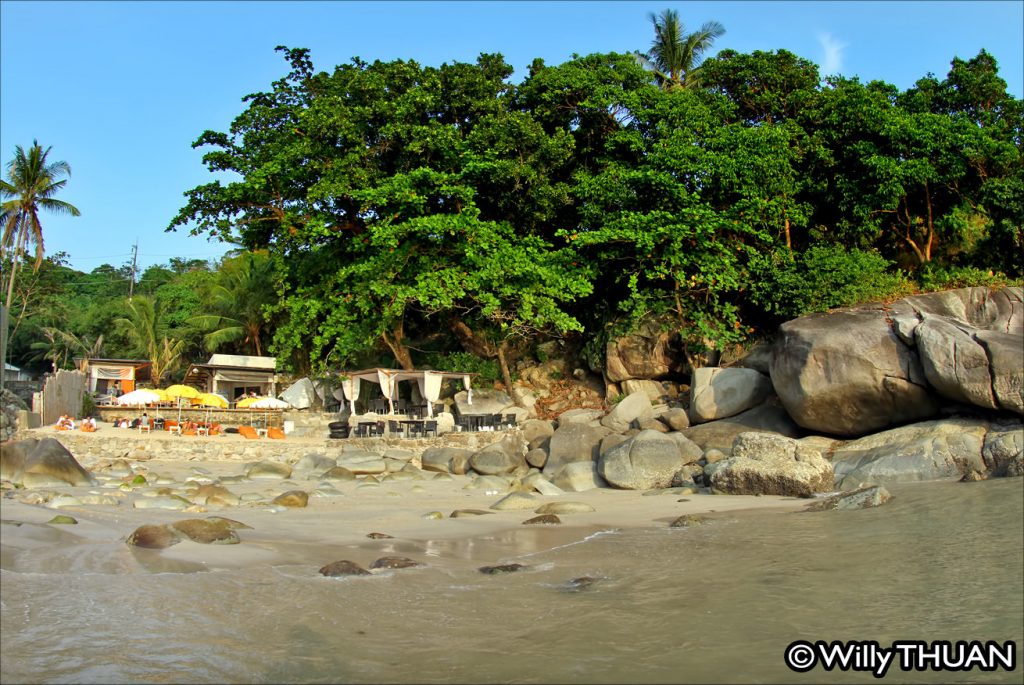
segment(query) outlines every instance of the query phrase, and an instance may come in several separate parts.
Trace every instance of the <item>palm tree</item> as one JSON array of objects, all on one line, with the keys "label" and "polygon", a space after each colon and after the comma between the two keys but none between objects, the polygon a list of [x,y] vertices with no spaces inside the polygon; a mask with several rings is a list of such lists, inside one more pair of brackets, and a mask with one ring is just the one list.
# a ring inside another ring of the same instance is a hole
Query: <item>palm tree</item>
[{"label": "palm tree", "polygon": [[130,318],[119,318],[114,321],[115,326],[128,336],[135,349],[151,362],[151,375],[154,386],[159,387],[163,376],[172,371],[179,365],[185,345],[184,341],[160,336],[162,325],[161,308],[158,301],[146,296],[135,296],[128,304],[131,313]]},{"label": "palm tree", "polygon": [[658,84],[666,89],[694,87],[699,83],[700,67],[705,52],[710,49],[715,39],[725,34],[725,28],[719,23],[714,21],[706,22],[697,32],[686,34],[684,26],[675,10],[666,9],[659,16],[651,13],[649,17],[654,27],[655,35],[651,48],[646,54],[637,53],[638,57],[645,66],[653,71]]},{"label": "palm tree", "polygon": [[0,221],[4,229],[0,241],[0,262],[10,257],[10,274],[8,278],[5,306],[9,308],[12,300],[16,273],[20,266],[21,258],[30,243],[35,245],[35,260],[34,271],[38,270],[44,255],[44,245],[42,229],[39,217],[40,210],[47,210],[62,214],[80,215],[79,209],[70,204],[54,197],[65,185],[71,170],[69,165],[63,161],[48,163],[47,158],[52,148],[42,149],[36,140],[27,152],[20,146],[16,146],[14,159],[8,164],[7,180],[0,180]]},{"label": "palm tree", "polygon": [[242,349],[257,356],[263,356],[263,330],[267,322],[263,309],[265,305],[276,302],[274,263],[265,251],[243,253],[224,260],[206,300],[211,313],[192,317],[189,323],[206,332],[204,339],[207,349],[211,352],[230,343],[238,343]]}]

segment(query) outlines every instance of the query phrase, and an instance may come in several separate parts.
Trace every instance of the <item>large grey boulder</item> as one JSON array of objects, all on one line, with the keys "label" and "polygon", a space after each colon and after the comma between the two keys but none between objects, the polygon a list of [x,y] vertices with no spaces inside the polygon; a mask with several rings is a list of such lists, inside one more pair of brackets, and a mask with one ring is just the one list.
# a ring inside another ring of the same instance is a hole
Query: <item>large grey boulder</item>
[{"label": "large grey boulder", "polygon": [[565,411],[558,416],[558,425],[563,426],[572,423],[579,423],[589,425],[600,425],[600,419],[604,416],[604,412],[596,409],[582,408]]},{"label": "large grey boulder", "polygon": [[853,438],[892,426],[936,416],[941,403],[948,400],[1024,414],[1024,289],[1013,287],[994,291],[979,286],[903,298],[889,305],[873,304],[827,314],[808,316],[783,324],[772,358],[771,376],[776,391],[795,422],[808,429]]},{"label": "large grey boulder", "polygon": [[601,455],[599,462],[599,472],[610,485],[617,488],[634,490],[670,487],[674,476],[684,464],[676,441],[656,431],[644,430]]},{"label": "large grey boulder", "polygon": [[693,426],[679,432],[704,450],[717,449],[728,454],[737,436],[742,433],[751,431],[776,433],[788,437],[798,437],[801,433],[800,429],[787,413],[776,398],[770,398],[759,406],[729,418]]},{"label": "large grey boulder", "polygon": [[459,415],[474,414],[498,414],[511,413],[511,408],[515,406],[511,397],[506,392],[488,389],[474,389],[472,395],[472,404],[468,403],[469,396],[466,390],[458,392],[454,395],[454,401]]},{"label": "large grey boulder", "polygon": [[1006,476],[1024,476],[1024,425],[1019,422],[1008,422],[992,424],[986,434],[982,450],[982,457],[990,475],[999,477]]},{"label": "large grey boulder", "polygon": [[771,394],[771,382],[768,377],[753,369],[733,367],[728,368],[702,367],[694,370],[691,383],[690,418],[692,423],[701,423],[730,417],[759,405]]},{"label": "large grey boulder", "polygon": [[[677,334],[662,331],[656,321],[651,320],[644,323],[634,334],[620,337],[607,343],[605,374],[610,382],[619,382],[631,379],[653,379],[680,373],[685,367],[685,359],[679,350]],[[598,367],[595,372],[602,371]]]},{"label": "large grey boulder", "polygon": [[828,492],[834,489],[833,466],[816,451],[794,439],[772,434],[749,432],[737,436],[730,458],[716,464],[710,479],[711,488],[726,494],[773,495],[807,497],[815,493]]},{"label": "large grey boulder", "polygon": [[33,439],[5,443],[0,451],[0,478],[31,488],[69,485],[76,486],[86,486],[95,484],[94,478],[77,461],[70,451],[54,438]]},{"label": "large grey boulder", "polygon": [[472,456],[473,451],[459,448],[447,447],[430,447],[423,451],[421,458],[422,469],[426,471],[448,473],[452,472],[453,459],[461,458],[464,462]]},{"label": "large grey boulder", "polygon": [[631,394],[641,392],[647,395],[651,403],[659,403],[668,400],[670,397],[662,383],[654,380],[640,379],[631,379],[622,381],[622,389],[624,393]]},{"label": "large grey boulder", "polygon": [[615,406],[599,423],[613,432],[621,433],[629,429],[634,421],[641,421],[654,417],[653,407],[647,394],[643,392],[636,392],[627,396],[619,402]]},{"label": "large grey boulder", "polygon": [[593,461],[580,461],[566,464],[551,475],[550,482],[562,490],[570,492],[579,492],[607,486],[608,484],[599,472],[598,464]]},{"label": "large grey boulder", "polygon": [[832,460],[838,486],[844,490],[856,489],[866,485],[906,481],[918,481],[957,478],[973,471],[983,472],[987,469],[981,453],[988,426],[985,420],[960,418],[922,422],[881,432],[843,444],[835,450]]},{"label": "large grey boulder", "polygon": [[888,426],[933,416],[939,407],[931,394],[919,359],[911,347],[898,336],[880,309],[850,310],[806,316],[781,325],[770,368],[772,383],[786,410],[797,424],[814,431],[843,436],[858,436]]},{"label": "large grey boulder", "polygon": [[529,419],[521,423],[520,428],[527,443],[531,445],[538,446],[551,437],[555,430],[551,421],[536,419]]},{"label": "large grey boulder", "polygon": [[488,446],[477,452],[470,457],[470,467],[479,474],[488,475],[506,475],[519,472],[525,473],[527,467],[525,457],[527,451],[527,446],[521,435],[516,433],[509,433],[499,441]]},{"label": "large grey boulder", "polygon": [[596,462],[599,455],[599,448],[601,441],[610,431],[604,427],[597,427],[581,424],[571,424],[558,427],[550,438],[548,449],[548,458],[544,466],[543,472],[547,475],[553,474],[567,464],[577,462]]}]

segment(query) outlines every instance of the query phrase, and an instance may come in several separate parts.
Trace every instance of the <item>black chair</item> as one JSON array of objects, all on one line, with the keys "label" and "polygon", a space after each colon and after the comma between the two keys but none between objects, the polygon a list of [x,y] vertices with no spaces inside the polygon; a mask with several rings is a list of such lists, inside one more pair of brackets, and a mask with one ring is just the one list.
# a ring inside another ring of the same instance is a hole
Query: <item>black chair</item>
[{"label": "black chair", "polygon": [[424,436],[432,432],[435,438],[438,434],[437,427],[437,421],[429,420],[431,421],[426,421],[423,425],[423,430]]},{"label": "black chair", "polygon": [[513,414],[504,414],[504,423],[508,428],[512,428],[517,425],[516,414],[512,413]]},{"label": "black chair", "polygon": [[424,433],[424,422],[407,423],[408,428],[410,437],[415,437]]},{"label": "black chair", "polygon": [[385,432],[385,421],[377,421],[374,427],[373,434],[377,436],[383,436]]},{"label": "black chair", "polygon": [[394,420],[388,420],[388,430],[389,434],[393,437],[398,435],[402,432],[402,428],[398,421]]}]

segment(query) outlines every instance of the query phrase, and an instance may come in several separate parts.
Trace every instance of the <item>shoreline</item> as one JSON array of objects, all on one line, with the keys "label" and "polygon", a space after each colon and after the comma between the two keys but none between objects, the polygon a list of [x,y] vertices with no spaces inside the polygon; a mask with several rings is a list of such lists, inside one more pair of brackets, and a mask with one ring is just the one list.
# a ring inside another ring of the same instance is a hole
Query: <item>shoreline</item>
[{"label": "shoreline", "polygon": [[[294,471],[287,479],[247,479],[246,462],[275,459],[271,449],[283,441],[261,441],[260,450],[266,454],[223,459],[207,459],[197,450],[189,459],[125,458],[132,475],[113,469],[118,459],[74,455],[96,480],[96,485],[4,490],[2,502],[4,569],[30,562],[33,533],[27,530],[37,525],[59,529],[69,544],[118,543],[147,568],[183,565],[196,570],[297,563],[322,565],[347,558],[365,567],[381,556],[396,554],[432,564],[495,564],[576,542],[597,531],[664,528],[681,515],[715,516],[722,513],[754,510],[776,513],[802,510],[809,500],[777,496],[689,494],[673,490],[643,491],[604,488],[546,496],[534,493],[529,508],[498,511],[489,508],[512,491],[475,476],[409,472],[408,477],[376,479],[366,476],[344,481],[322,481],[319,472]],[[237,531],[241,544],[215,545],[185,541],[161,550],[139,549],[124,542],[140,526],[211,516],[227,517],[251,527]],[[595,511],[559,514],[561,525],[522,525],[543,504],[579,501]],[[202,484],[219,484],[239,499],[233,504],[202,504],[195,494]],[[309,494],[306,507],[291,508],[273,504],[273,498],[295,489]],[[152,508],[174,494],[197,502],[179,509]],[[79,525],[47,524],[58,513],[74,517]],[[18,437],[57,437],[44,428],[20,433]],[[148,484],[132,488],[124,484],[140,474]],[[459,509],[489,512],[483,514],[451,517]],[[138,442],[138,435],[122,437],[126,450]],[[369,533],[383,533],[391,538],[369,539]],[[178,441],[190,439],[168,436],[162,439]],[[103,429],[87,437],[103,437]],[[324,441],[310,440],[309,447]]]}]

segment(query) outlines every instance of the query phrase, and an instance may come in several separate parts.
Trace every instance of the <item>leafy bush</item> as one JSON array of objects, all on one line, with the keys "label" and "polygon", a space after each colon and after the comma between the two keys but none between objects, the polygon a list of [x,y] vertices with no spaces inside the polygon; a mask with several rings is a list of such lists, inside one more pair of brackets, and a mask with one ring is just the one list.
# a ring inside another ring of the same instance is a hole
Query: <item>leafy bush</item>
[{"label": "leafy bush", "polygon": [[1004,274],[974,267],[944,267],[928,263],[917,273],[917,280],[922,291],[935,291],[977,286],[992,287],[1004,287],[1008,285],[1021,285],[1021,279],[1013,280],[1007,278]]},{"label": "leafy bush", "polygon": [[497,360],[491,359],[483,359],[467,352],[456,352],[447,354],[432,354],[427,356],[426,361],[427,365],[437,370],[479,374],[478,380],[481,385],[493,383],[501,379],[501,371]]},{"label": "leafy bush", "polygon": [[95,401],[93,395],[87,392],[83,394],[80,415],[81,418],[85,418],[91,416],[95,413],[96,407]]},{"label": "leafy bush", "polygon": [[755,258],[751,264],[752,281],[749,293],[751,300],[768,312],[787,318],[904,295],[912,292],[912,284],[900,273],[888,272],[891,264],[877,253],[856,249],[848,250],[840,246],[815,246],[802,253],[792,254],[784,250],[778,250]]}]

